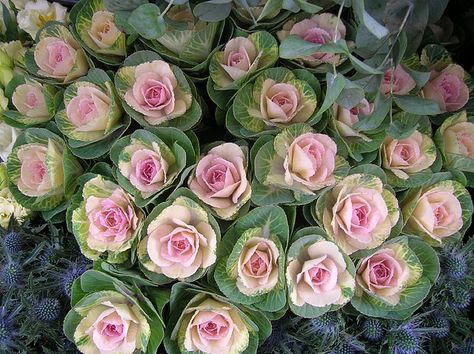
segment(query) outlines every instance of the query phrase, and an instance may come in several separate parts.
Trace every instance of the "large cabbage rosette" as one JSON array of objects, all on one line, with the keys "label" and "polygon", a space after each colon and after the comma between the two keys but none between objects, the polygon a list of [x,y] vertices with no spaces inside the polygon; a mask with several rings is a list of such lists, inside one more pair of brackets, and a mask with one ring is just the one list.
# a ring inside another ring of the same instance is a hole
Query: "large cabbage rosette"
[{"label": "large cabbage rosette", "polygon": [[442,180],[439,182],[411,190],[402,203],[402,213],[405,224],[403,230],[404,232],[416,235],[433,246],[440,246],[451,239],[460,239],[469,226],[473,211],[473,205],[471,197],[469,193],[461,183],[453,180]]},{"label": "large cabbage rosette", "polygon": [[141,240],[137,250],[140,269],[149,279],[158,284],[165,284],[177,280],[191,282],[204,276],[208,268],[216,262],[216,254],[218,243],[220,239],[220,229],[212,215],[196,202],[189,191],[185,189],[179,189],[169,197],[167,201],[158,204],[148,216],[144,224]]},{"label": "large cabbage rosette", "polygon": [[187,135],[175,128],[168,127],[154,128],[150,127],[145,130],[139,129],[115,142],[110,151],[110,155],[115,167],[117,182],[134,197],[138,206],[145,206],[154,201],[164,192],[182,181],[183,177],[178,180],[179,175],[184,175],[190,170],[185,168],[195,163],[196,155],[192,142]]},{"label": "large cabbage rosette", "polygon": [[283,309],[286,304],[286,295],[284,270],[285,264],[285,251],[288,243],[289,229],[286,213],[278,206],[265,206],[256,208],[237,220],[228,230],[223,238],[218,253],[218,259],[214,274],[214,278],[220,290],[231,300],[246,305],[250,305],[263,311],[277,312]]},{"label": "large cabbage rosette", "polygon": [[36,75],[43,81],[47,81],[56,84],[67,84],[86,74],[90,66],[83,50],[80,45],[75,39],[66,26],[56,22],[49,22],[39,31],[36,37],[36,43],[34,47],[26,52],[25,61],[27,69],[32,75]]},{"label": "large cabbage rosette", "polygon": [[6,97],[9,99],[9,109],[3,112],[3,118],[5,122],[12,126],[20,128],[24,128],[36,126],[43,126],[54,117],[62,93],[53,86],[47,84],[43,84],[29,77],[17,75],[9,82],[5,90]]},{"label": "large cabbage rosette", "polygon": [[17,138],[12,152],[9,156],[7,162],[8,175],[10,180],[9,188],[15,199],[24,207],[34,211],[51,211],[58,207],[72,196],[76,185],[76,178],[82,174],[82,166],[70,152],[61,138],[48,130],[40,128],[28,128]]},{"label": "large cabbage rosette", "polygon": [[260,312],[237,306],[226,298],[203,289],[193,284],[177,283],[172,288],[170,307],[170,315],[164,341],[166,351],[171,354],[203,353],[210,354],[237,354],[241,353],[256,354],[258,346],[262,344],[271,332],[271,325],[268,319]]},{"label": "large cabbage rosette", "polygon": [[[120,280],[95,270],[88,270],[74,282],[71,291],[71,302],[72,308],[65,317],[63,326],[66,337],[75,344],[80,352],[86,354],[103,354],[118,353],[123,354],[146,353],[156,353],[164,335],[163,322],[160,315],[162,308],[155,308],[147,297],[140,290],[136,291]],[[153,298],[164,304],[168,301],[162,296],[155,293]]]},{"label": "large cabbage rosette", "polygon": [[194,170],[192,172],[188,182],[189,187],[200,200],[209,206],[218,217],[225,220],[230,220],[236,218],[243,207],[248,206],[252,191],[250,182],[247,176],[248,172],[248,147],[244,145],[241,146],[235,143],[221,143],[211,149],[199,159]]},{"label": "large cabbage rosette", "polygon": [[[312,207],[317,221],[325,230],[329,237],[333,241],[347,254],[351,254],[359,250],[376,248],[391,235],[392,230],[399,220],[398,202],[393,192],[384,184],[380,178],[374,175],[365,173],[355,173],[346,177],[331,189],[323,193]],[[358,169],[364,171],[370,171],[363,166]]]},{"label": "large cabbage rosette", "polygon": [[71,11],[70,19],[73,24],[72,29],[84,49],[91,55],[108,65],[119,65],[123,60],[126,55],[126,35],[117,27],[116,22],[115,14],[107,10],[104,0],[81,0],[74,7],[74,11]]},{"label": "large cabbage rosette", "polygon": [[121,105],[110,77],[102,69],[90,69],[88,75],[79,79],[67,87],[64,93],[62,109],[56,114],[55,119],[57,126],[68,139],[68,144],[75,155],[85,159],[97,158],[109,152],[112,145],[126,130],[130,124],[130,118],[123,114]]},{"label": "large cabbage rosette", "polygon": [[130,259],[136,247],[144,216],[141,210],[137,208],[132,197],[118,185],[100,175],[89,174],[85,176],[89,178],[74,197],[68,211],[68,224],[70,231],[74,234],[83,255],[92,260],[98,260],[103,256],[111,263],[123,263]]},{"label": "large cabbage rosette", "polygon": [[[443,163],[445,168],[459,170],[467,173],[468,177],[474,170],[474,123],[465,110],[446,118],[435,134],[434,139],[443,157]],[[468,181],[471,186],[472,181]]]},{"label": "large cabbage rosette", "polygon": [[263,137],[259,138],[252,148],[252,155],[254,159],[255,179],[252,184],[253,190],[252,200],[256,205],[271,204],[305,204],[317,198],[321,190],[335,184],[348,174],[349,166],[346,160],[337,155],[337,145],[328,135],[317,133],[309,126],[305,124],[296,124],[285,129],[273,138]]},{"label": "large cabbage rosette", "polygon": [[186,2],[184,5],[173,5],[166,13],[164,17],[166,22],[166,29],[162,35],[158,38],[149,40],[144,38],[141,40],[149,47],[171,62],[193,75],[201,75],[207,71],[208,61],[211,58],[213,51],[216,51],[224,30],[224,22],[209,22],[203,21],[194,16],[190,4]]},{"label": "large cabbage rosette", "polygon": [[115,75],[115,85],[123,104],[125,111],[142,126],[172,126],[184,130],[189,130],[197,124],[201,117],[201,108],[196,98],[197,94],[191,81],[186,78],[181,69],[164,61],[157,53],[149,51],[138,51],[126,58],[122,66]]},{"label": "large cabbage rosette", "polygon": [[288,251],[287,257],[286,274],[290,310],[299,316],[307,318],[317,317],[329,311],[337,310],[346,304],[353,296],[355,285],[355,268],[350,258],[342,252],[336,244],[327,240],[327,236],[322,229],[315,227],[309,227],[298,230],[292,237],[292,243]]},{"label": "large cabbage rosette", "polygon": [[401,320],[410,317],[422,304],[439,275],[439,262],[436,252],[424,242],[414,237],[406,236],[400,236],[386,242],[375,250],[362,252],[361,258],[356,265],[356,290],[351,302],[355,309],[367,316]]},{"label": "large cabbage rosette", "polygon": [[255,138],[263,134],[272,133],[297,123],[305,123],[312,126],[317,123],[321,117],[316,110],[320,90],[318,81],[313,75],[304,69],[291,70],[281,67],[267,69],[261,72],[254,81],[240,88],[236,95],[232,105],[227,112],[226,121],[226,127],[233,135],[247,139]]}]

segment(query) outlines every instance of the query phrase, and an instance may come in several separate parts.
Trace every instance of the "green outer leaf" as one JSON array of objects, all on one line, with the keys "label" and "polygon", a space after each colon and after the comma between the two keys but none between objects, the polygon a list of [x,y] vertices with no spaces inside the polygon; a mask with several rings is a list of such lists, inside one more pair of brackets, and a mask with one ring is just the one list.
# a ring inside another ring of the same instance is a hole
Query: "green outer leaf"
[{"label": "green outer leaf", "polygon": [[404,111],[409,113],[421,115],[435,115],[441,113],[440,110],[439,105],[434,101],[416,96],[412,96],[406,95],[408,96],[394,96],[394,101],[398,107]]}]

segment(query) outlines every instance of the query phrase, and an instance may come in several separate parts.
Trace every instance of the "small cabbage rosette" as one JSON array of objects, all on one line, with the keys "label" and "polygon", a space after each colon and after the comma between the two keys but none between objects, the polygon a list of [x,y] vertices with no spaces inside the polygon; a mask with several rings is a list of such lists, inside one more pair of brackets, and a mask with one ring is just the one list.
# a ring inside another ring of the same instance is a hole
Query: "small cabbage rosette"
[{"label": "small cabbage rosette", "polygon": [[150,130],[139,129],[117,141],[112,147],[110,154],[112,160],[116,168],[116,174],[117,180],[122,187],[134,196],[138,206],[145,206],[152,202],[164,192],[170,188],[176,185],[177,178],[185,168],[195,162],[195,153],[192,143],[184,133],[175,128],[149,128]]},{"label": "small cabbage rosette", "polygon": [[443,157],[443,164],[448,169],[454,169],[470,173],[470,172],[474,172],[474,124],[470,118],[468,118],[466,111],[462,111],[447,118],[438,129],[435,135],[434,139]]},{"label": "small cabbage rosette", "polygon": [[68,212],[70,220],[71,229],[79,245],[82,254],[92,260],[98,260],[102,257],[110,263],[123,263],[129,260],[138,242],[138,238],[144,219],[143,213],[136,206],[132,197],[118,185],[97,174],[88,180],[74,197]]},{"label": "small cabbage rosette", "polygon": [[[275,38],[268,32],[261,31],[250,34],[248,37],[236,37],[229,40],[224,46],[221,51],[215,52],[211,59],[209,68],[210,78],[208,84],[215,90],[235,90],[239,88],[255,74],[264,69],[273,65],[278,60],[278,46]],[[219,95],[219,91],[214,94]],[[210,94],[212,90],[208,90]]]},{"label": "small cabbage rosette", "polygon": [[261,138],[254,144],[254,149],[258,149],[255,155],[254,167],[255,171],[255,179],[252,186],[255,192],[252,197],[252,201],[258,205],[281,204],[305,204],[317,198],[321,190],[333,185],[347,175],[350,166],[344,159],[337,155],[337,145],[328,135],[317,133],[309,126],[304,124],[296,124],[280,132],[274,139]]},{"label": "small cabbage rosette", "polygon": [[102,354],[119,353],[124,354],[147,353],[155,353],[161,342],[163,334],[163,322],[157,310],[151,306],[151,302],[141,293],[140,299],[136,296],[136,292],[123,282],[104,273],[94,270],[88,270],[79,278],[75,281],[71,291],[74,301],[72,307],[64,319],[64,332],[67,338],[76,345],[80,352],[86,354]]},{"label": "small cabbage rosette", "polygon": [[316,114],[319,91],[319,84],[313,75],[304,69],[290,70],[282,67],[265,69],[258,75],[254,82],[248,83],[238,91],[232,106],[227,112],[226,125],[229,130],[234,136],[253,139],[263,134],[272,133],[297,123],[316,124],[320,118]]},{"label": "small cabbage rosette", "polygon": [[33,211],[52,211],[70,198],[74,192],[76,180],[82,173],[82,167],[80,163],[70,152],[61,138],[55,134],[43,128],[28,128],[17,138],[12,153],[8,156],[7,166],[10,183],[9,187],[12,194],[19,204]]},{"label": "small cabbage rosette", "polygon": [[[280,1],[254,0],[249,0],[245,3],[235,2],[231,3],[233,4],[232,12],[239,21],[239,28],[245,28],[252,29],[264,27],[271,27],[270,28],[279,23],[290,15],[290,12],[284,10],[283,5]],[[295,6],[296,2],[292,5]]]},{"label": "small cabbage rosette", "polygon": [[164,344],[167,353],[174,354],[204,353],[209,354],[237,354],[241,353],[256,354],[258,345],[264,341],[266,337],[265,333],[270,332],[271,328],[270,322],[262,313],[249,309],[242,309],[223,297],[209,292],[192,284],[178,283],[172,287],[173,294],[177,294],[177,301],[171,301],[170,308],[170,319],[165,334]]},{"label": "small cabbage rosette", "polygon": [[157,52],[168,61],[173,63],[192,75],[201,75],[207,73],[208,63],[213,51],[217,50],[217,46],[223,34],[224,26],[224,22],[208,22],[202,21],[193,15],[189,2],[183,5],[173,5],[166,13],[164,17],[167,23],[166,30],[159,38],[151,40],[142,39],[143,42],[153,50]]},{"label": "small cabbage rosette", "polygon": [[149,279],[158,284],[166,284],[175,280],[191,282],[204,276],[208,268],[216,262],[216,252],[220,236],[220,231],[218,225],[213,217],[195,201],[189,197],[187,191],[182,194],[170,195],[169,200],[158,205],[147,218],[142,233],[142,238],[138,247],[137,252],[140,268]]},{"label": "small cabbage rosette", "polygon": [[23,67],[19,62],[21,60],[23,53],[27,50],[22,46],[22,42],[18,40],[7,42],[0,42],[0,88],[6,88],[8,84],[13,77],[16,71],[20,71]]},{"label": "small cabbage rosette", "polygon": [[409,318],[422,304],[439,275],[439,262],[436,252],[424,242],[414,237],[401,236],[389,240],[375,250],[365,252],[356,267],[356,290],[351,302],[355,309],[366,316],[398,320]]},{"label": "small cabbage rosette", "polygon": [[[11,153],[14,146],[17,138],[21,132],[20,130],[8,124],[4,121],[0,120],[0,158],[2,161],[6,161]],[[0,115],[1,113],[1,106],[0,108]]]},{"label": "small cabbage rosette", "polygon": [[84,159],[97,158],[108,153],[113,143],[123,134],[130,124],[130,119],[124,115],[112,82],[106,73],[100,69],[91,69],[87,75],[71,84],[65,89],[63,100],[63,109],[58,112],[55,117],[56,124],[60,130],[68,139],[68,143],[74,154]]},{"label": "small cabbage rosette", "polygon": [[440,71],[432,70],[429,81],[422,87],[422,93],[425,98],[435,101],[439,106],[441,112],[454,112],[464,107],[468,101],[470,91],[464,80],[466,75],[463,68],[456,64],[450,64]]},{"label": "small cabbage rosette", "polygon": [[5,92],[10,101],[9,110],[3,112],[5,122],[13,126],[20,128],[24,128],[43,125],[50,121],[54,116],[61,94],[54,86],[41,83],[31,78],[22,76],[15,76],[7,86]]},{"label": "small cabbage rosette", "polygon": [[333,122],[334,126],[341,138],[348,141],[349,143],[354,140],[361,141],[370,142],[373,140],[357,128],[353,127],[360,121],[360,118],[370,116],[374,111],[374,104],[368,102],[367,98],[363,98],[357,105],[350,109],[349,109],[337,104],[333,104]]},{"label": "small cabbage rosette", "polygon": [[353,296],[355,285],[355,268],[349,257],[342,252],[336,244],[327,240],[324,231],[317,227],[307,227],[299,230],[292,238],[292,244],[288,250],[286,270],[289,304],[291,311],[297,315],[307,318],[317,317],[329,311],[334,311],[345,305]]},{"label": "small cabbage rosette", "polygon": [[464,233],[469,226],[473,210],[473,204],[469,193],[460,182],[449,180],[445,180],[434,184],[430,186],[414,189],[406,197],[402,205],[402,211],[405,224],[403,231],[410,234],[417,235],[433,246],[441,246],[450,239],[459,239]]},{"label": "small cabbage rosette", "polygon": [[17,18],[18,27],[29,34],[34,39],[41,28],[49,21],[61,22],[66,24],[68,20],[67,8],[56,2],[50,2],[46,0],[38,0],[34,1],[30,1],[24,2],[24,6],[18,11]]},{"label": "small cabbage rosette", "polygon": [[385,137],[380,148],[380,154],[382,165],[387,175],[390,184],[394,187],[406,189],[422,185],[428,181],[432,174],[430,168],[436,160],[436,147],[431,137],[416,130],[406,138],[400,139],[395,139],[389,135]]},{"label": "small cabbage rosette", "polygon": [[188,186],[197,197],[211,208],[218,218],[229,220],[236,218],[239,211],[251,199],[251,185],[247,176],[248,164],[248,148],[234,143],[221,143],[211,149],[199,159],[194,170],[192,172],[188,182]]},{"label": "small cabbage rosette", "polygon": [[381,81],[379,90],[382,94],[386,96],[391,95],[407,95],[416,87],[416,83],[412,76],[399,64],[397,66],[389,68],[385,71]]},{"label": "small cabbage rosette", "polygon": [[334,242],[348,255],[360,250],[372,249],[380,245],[390,236],[392,229],[399,220],[399,211],[398,202],[393,192],[375,175],[363,173],[355,173],[346,177],[332,188],[321,195],[313,206],[317,222],[324,228],[330,240]]},{"label": "small cabbage rosette", "polygon": [[41,29],[36,38],[36,43],[34,47],[26,52],[25,57],[26,67],[29,73],[39,77],[41,81],[56,84],[67,84],[84,75],[88,72],[90,66],[87,58],[79,43],[75,39],[66,26],[60,24],[55,22],[50,22]]},{"label": "small cabbage rosette", "polygon": [[285,265],[285,251],[288,241],[287,217],[281,207],[271,206],[255,208],[244,216],[238,219],[234,225],[229,229],[223,239],[218,253],[219,257],[214,274],[214,278],[219,288],[230,300],[246,305],[250,305],[263,311],[275,312],[280,310],[286,305],[286,295],[284,269]]},{"label": "small cabbage rosette", "polygon": [[125,111],[142,126],[171,126],[187,131],[197,124],[201,117],[201,108],[195,97],[194,86],[177,66],[169,64],[161,59],[156,53],[148,51],[139,51],[126,58],[123,65],[117,72],[115,76],[115,86],[124,105]]},{"label": "small cabbage rosette", "polygon": [[[280,42],[284,42],[286,38],[293,35],[299,37],[305,41],[319,45],[327,44],[339,40],[344,40],[346,36],[346,27],[342,21],[336,15],[329,13],[323,13],[321,14],[316,14],[309,18],[304,19],[300,21],[290,20],[285,23],[280,31],[277,31],[277,36]],[[346,58],[338,54],[323,52],[316,52],[311,55],[305,56],[296,60],[296,63],[312,69],[318,72],[326,72],[333,64],[337,66],[343,62]]]},{"label": "small cabbage rosette", "polygon": [[76,32],[83,47],[88,53],[104,63],[111,65],[119,65],[123,60],[126,55],[126,35],[122,31],[118,29],[114,21],[115,17],[114,13],[107,10],[103,0],[86,0],[77,5],[77,11],[72,12],[71,21],[73,24],[73,30]]}]

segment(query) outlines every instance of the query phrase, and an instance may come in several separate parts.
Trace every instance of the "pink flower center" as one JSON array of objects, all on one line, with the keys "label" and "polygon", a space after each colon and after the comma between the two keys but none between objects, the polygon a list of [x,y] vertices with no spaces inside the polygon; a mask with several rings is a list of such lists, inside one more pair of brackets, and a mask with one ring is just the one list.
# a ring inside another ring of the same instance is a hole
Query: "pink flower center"
[{"label": "pink flower center", "polygon": [[321,28],[312,28],[308,30],[307,30],[302,38],[306,41],[311,42],[317,44],[324,44],[328,42],[331,38],[330,33]]},{"label": "pink flower center", "polygon": [[468,156],[473,156],[474,154],[474,140],[472,135],[464,133],[457,133],[457,138],[460,144],[460,149],[462,154]]},{"label": "pink flower center", "polygon": [[60,64],[66,59],[64,58],[68,58],[72,55],[71,54],[68,47],[65,43],[60,42],[56,42],[46,47],[47,48],[49,56],[48,57],[48,63],[50,67],[54,68]]},{"label": "pink flower center", "polygon": [[152,183],[158,171],[161,170],[161,166],[157,160],[158,165],[156,164],[154,159],[150,157],[145,160],[138,163],[137,166],[138,171],[141,178],[144,182],[148,184]]},{"label": "pink flower center", "polygon": [[225,318],[221,315],[216,315],[211,319],[205,322],[198,325],[199,331],[202,337],[208,340],[218,340],[225,336],[229,330],[228,323]]},{"label": "pink flower center", "polygon": [[460,94],[460,87],[461,89],[460,79],[454,75],[450,74],[446,74],[443,78],[439,86],[440,86],[444,98],[446,102],[450,103],[451,102],[455,102],[459,96]]},{"label": "pink flower center", "polygon": [[145,90],[144,97],[146,104],[151,108],[156,108],[161,109],[163,105],[167,104],[170,99],[171,94],[167,87],[160,82],[156,81],[154,85],[149,87]]},{"label": "pink flower center", "polygon": [[443,205],[441,205],[437,207],[433,210],[434,220],[434,222],[435,226],[442,225],[445,223],[445,220],[449,215],[446,209]]},{"label": "pink flower center", "polygon": [[218,164],[214,165],[207,171],[206,176],[206,180],[209,187],[215,192],[221,190],[225,187],[225,183],[227,171],[227,167],[225,165],[221,164]]},{"label": "pink flower center", "polygon": [[121,336],[123,332],[123,326],[122,324],[118,325],[112,324],[107,324],[104,328],[101,333],[102,334],[109,337],[114,337]]},{"label": "pink flower center", "polygon": [[29,108],[33,108],[37,106],[38,102],[38,100],[34,92],[29,92],[26,94],[26,98],[25,102],[26,104]]},{"label": "pink flower center", "polygon": [[390,280],[392,273],[391,269],[384,264],[384,262],[383,262],[376,264],[371,270],[371,280],[374,284],[379,285],[387,284],[385,283],[389,280]]},{"label": "pink flower center", "polygon": [[267,265],[260,255],[256,252],[252,256],[249,261],[250,265],[250,270],[253,275],[258,276],[262,275],[263,274],[267,271]]},{"label": "pink flower center", "polygon": [[271,97],[271,101],[281,107],[282,110],[287,114],[292,110],[293,106],[292,100],[284,93],[280,92]]},{"label": "pink flower center", "polygon": [[316,286],[320,285],[326,282],[330,276],[330,275],[329,271],[323,268],[316,266],[309,270],[309,274],[311,279],[311,282]]},{"label": "pink flower center", "polygon": [[191,245],[189,241],[186,237],[180,235],[180,236],[174,238],[171,242],[173,252],[171,252],[175,255],[181,255],[183,254],[191,248]]},{"label": "pink flower center", "polygon": [[42,161],[35,161],[34,163],[33,161],[32,172],[33,170],[32,178],[32,182],[35,184],[40,184],[43,180],[46,174],[46,166],[44,162]]},{"label": "pink flower center", "polygon": [[96,107],[92,97],[83,97],[79,102],[79,110],[80,114],[79,117],[85,122],[89,120],[93,117],[90,117],[91,113],[95,113],[96,111]]},{"label": "pink flower center", "polygon": [[352,212],[352,220],[351,220],[353,225],[362,226],[364,226],[368,224],[368,219],[369,211],[366,205],[362,205],[355,207]]},{"label": "pink flower center", "polygon": [[245,56],[241,53],[236,51],[232,51],[229,55],[227,65],[232,66],[236,66],[245,60]]}]

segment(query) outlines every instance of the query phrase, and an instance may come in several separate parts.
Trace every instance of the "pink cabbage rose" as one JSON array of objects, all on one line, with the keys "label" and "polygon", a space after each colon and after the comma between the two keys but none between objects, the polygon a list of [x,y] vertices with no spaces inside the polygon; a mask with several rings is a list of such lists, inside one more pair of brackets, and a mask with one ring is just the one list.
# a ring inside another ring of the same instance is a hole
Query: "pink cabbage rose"
[{"label": "pink cabbage rose", "polygon": [[193,352],[199,351],[210,354],[222,354],[241,353],[247,348],[249,340],[249,331],[236,309],[230,305],[211,298],[208,298],[196,306],[190,307],[185,310],[183,320],[179,333],[184,333],[182,352],[188,351]]},{"label": "pink cabbage rose", "polygon": [[74,332],[74,340],[79,350],[83,353],[109,354],[113,353],[130,354],[146,351],[142,343],[146,343],[150,334],[150,326],[146,318],[142,313],[140,308],[120,293],[113,291],[102,291],[88,295],[94,298],[88,306],[81,306],[80,301],[74,310],[83,316],[76,328]]},{"label": "pink cabbage rose", "polygon": [[469,98],[469,89],[464,81],[465,72],[461,66],[454,64],[450,64],[440,72],[432,71],[429,82],[423,87],[422,91],[425,98],[433,100],[437,102],[440,108],[441,112],[452,112],[461,109],[467,102]]},{"label": "pink cabbage rose", "polygon": [[391,229],[399,219],[398,203],[394,195],[384,188],[381,180],[377,177],[371,175],[355,174],[347,177],[336,185],[333,189],[324,195],[324,199],[320,201],[324,203],[322,219],[325,229],[335,242],[345,253],[350,254],[361,249],[369,249],[377,247],[390,235]]},{"label": "pink cabbage rose", "polygon": [[[292,20],[285,23],[283,26],[282,30],[277,32],[278,40],[283,41],[288,35],[296,35],[306,41],[317,44],[326,44],[335,40],[344,39],[346,34],[346,28],[342,21],[338,21],[337,16],[329,13],[322,13],[296,23]],[[303,57],[303,62],[308,65],[314,67],[324,63],[330,63],[339,64],[341,59],[339,54],[317,52],[309,56]]]},{"label": "pink cabbage rose", "polygon": [[358,285],[370,293],[375,295],[392,305],[398,304],[400,300],[400,294],[405,287],[410,275],[410,270],[407,264],[395,250],[390,245],[385,248],[379,250],[370,256],[363,259],[358,268],[356,276],[356,281]]},{"label": "pink cabbage rose", "polygon": [[452,187],[448,186],[440,185],[427,190],[417,199],[415,208],[411,213],[408,220],[408,226],[410,230],[419,233],[423,233],[432,239],[440,243],[443,239],[452,235],[461,229],[463,225],[462,208],[458,198],[454,195]]},{"label": "pink cabbage rose", "polygon": [[119,163],[119,169],[121,174],[130,181],[133,186],[140,191],[143,198],[148,198],[162,188],[167,182],[170,176],[168,176],[168,163],[161,154],[160,147],[157,143],[153,142],[151,148],[144,145],[138,142],[133,143],[125,147],[123,153],[130,156],[130,160],[126,162],[121,160]]},{"label": "pink cabbage rose", "polygon": [[[118,186],[108,181],[103,182],[110,194],[106,196],[97,196],[91,195],[84,200],[85,204],[85,211],[88,223],[88,232],[86,240],[88,247],[98,252],[113,251],[124,251],[132,246],[123,247],[135,236],[140,226],[143,215],[136,208],[133,204],[131,197]],[[95,183],[100,183],[96,178],[88,182],[91,187]],[[89,188],[88,186],[83,188]]]},{"label": "pink cabbage rose", "polygon": [[253,63],[257,57],[257,49],[251,40],[245,37],[237,37],[232,39],[225,45],[223,58],[223,62],[220,64],[233,81],[239,79],[248,73]]},{"label": "pink cabbage rose", "polygon": [[86,74],[89,68],[85,54],[77,42],[71,39],[69,42],[57,37],[45,37],[38,42],[34,50],[34,58],[36,63],[39,68],[38,74],[47,77],[53,78],[61,82],[66,83]]},{"label": "pink cabbage rose", "polygon": [[445,153],[449,154],[462,155],[470,158],[474,158],[474,123],[468,122],[460,122],[450,126],[445,129],[443,133],[444,149]]},{"label": "pink cabbage rose", "polygon": [[361,138],[366,141],[371,141],[371,139],[356,130],[352,127],[355,123],[359,122],[359,116],[368,116],[373,113],[374,108],[374,104],[369,102],[364,97],[358,105],[350,109],[350,110],[336,104],[334,104],[333,109],[334,114],[335,118],[335,123],[339,133],[340,137],[354,137]]},{"label": "pink cabbage rose", "polygon": [[49,115],[48,108],[46,104],[45,99],[43,92],[43,87],[38,83],[26,83],[17,86],[14,91],[12,97],[12,102],[16,109],[23,115],[30,118],[34,118],[41,122],[49,120]]},{"label": "pink cabbage rose", "polygon": [[209,222],[207,214],[200,206],[189,199],[180,196],[175,202],[160,212],[149,224],[146,236],[139,245],[138,256],[145,268],[153,273],[162,274],[169,278],[182,280],[193,275],[200,269],[205,269],[215,263],[216,259],[217,236]]},{"label": "pink cabbage rose", "polygon": [[17,156],[21,166],[21,172],[20,177],[17,182],[17,186],[21,193],[30,197],[37,197],[42,196],[51,191],[53,187],[52,182],[48,173],[48,169],[46,163],[46,158],[48,150],[48,146],[43,144],[27,144],[20,146],[17,152]]},{"label": "pink cabbage rose", "polygon": [[407,95],[410,91],[416,87],[416,83],[409,73],[405,71],[401,65],[398,65],[394,68],[390,68],[386,70],[382,79],[380,86],[380,92],[386,95],[394,94],[395,95]]},{"label": "pink cabbage rose", "polygon": [[353,290],[355,286],[354,278],[349,274],[343,255],[337,246],[333,243],[328,241],[320,240],[303,249],[298,257],[289,261],[287,267],[287,279],[290,286],[290,298],[293,304],[297,306],[302,306],[306,304],[317,307],[322,307],[334,304],[340,305],[344,304],[350,299],[342,293],[344,288]]},{"label": "pink cabbage rose", "polygon": [[240,292],[246,295],[262,294],[270,291],[274,288],[278,281],[278,268],[277,261],[280,254],[277,247],[273,241],[260,237],[251,237],[245,244],[239,257],[237,267],[237,286]]},{"label": "pink cabbage rose", "polygon": [[200,160],[197,164],[195,171],[189,181],[189,188],[204,202],[212,207],[221,218],[231,218],[237,213],[238,209],[250,199],[251,191],[251,187],[246,175],[247,163],[247,156],[239,145],[232,143],[224,143],[213,148],[205,155]]},{"label": "pink cabbage rose", "polygon": [[409,175],[429,168],[434,162],[436,158],[436,149],[434,144],[429,136],[422,134],[418,131],[414,131],[408,138],[398,140],[388,136],[384,140],[380,148],[382,159],[382,164],[384,168],[391,171],[398,177],[402,179],[408,179]]},{"label": "pink cabbage rose", "polygon": [[287,155],[284,162],[285,178],[285,182],[290,186],[296,183],[300,183],[312,191],[318,190],[327,186],[335,183],[334,171],[336,162],[336,157],[337,147],[334,141],[328,136],[324,134],[306,133],[297,137],[288,148]]},{"label": "pink cabbage rose", "polygon": [[68,119],[77,129],[77,131],[86,132],[105,132],[108,128],[108,124],[110,124],[108,114],[112,99],[94,85],[90,83],[82,82],[77,89],[77,95],[70,100],[66,107],[66,115]]},{"label": "pink cabbage rose", "polygon": [[161,60],[156,60],[141,64],[135,67],[126,67],[121,69],[128,70],[133,70],[132,86],[125,94],[124,98],[127,104],[136,111],[144,115],[144,119],[151,125],[158,125],[166,121],[183,115],[191,105],[192,100],[192,96],[183,92],[179,85],[174,73],[169,64]]}]

